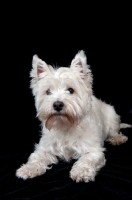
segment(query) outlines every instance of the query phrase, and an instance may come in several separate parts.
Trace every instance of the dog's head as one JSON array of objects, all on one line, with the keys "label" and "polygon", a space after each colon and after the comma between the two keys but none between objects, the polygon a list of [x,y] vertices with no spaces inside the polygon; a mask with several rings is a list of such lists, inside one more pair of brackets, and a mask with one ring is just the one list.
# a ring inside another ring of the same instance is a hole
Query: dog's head
[{"label": "dog's head", "polygon": [[42,122],[45,123],[46,128],[50,130],[52,128],[62,129],[62,127],[70,127],[79,122],[88,112],[91,106],[92,84],[92,76],[90,68],[87,64],[87,60],[84,52],[80,51],[75,57],[72,61],[70,67],[66,67],[54,68],[52,66],[48,65],[43,61],[39,59],[37,55],[33,56],[32,70],[30,74],[32,78],[31,83],[31,87],[33,91],[33,95],[35,96],[35,102],[37,111],[37,115]]}]

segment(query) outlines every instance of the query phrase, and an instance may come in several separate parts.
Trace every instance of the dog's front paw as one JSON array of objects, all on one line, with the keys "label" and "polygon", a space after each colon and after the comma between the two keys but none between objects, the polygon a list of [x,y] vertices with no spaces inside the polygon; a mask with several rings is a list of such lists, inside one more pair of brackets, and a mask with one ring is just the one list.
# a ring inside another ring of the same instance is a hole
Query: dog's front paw
[{"label": "dog's front paw", "polygon": [[32,178],[43,174],[44,172],[45,174],[46,169],[44,167],[36,165],[37,164],[31,163],[26,163],[28,164],[23,164],[16,172],[16,176],[20,178],[23,178],[25,180],[28,178]]},{"label": "dog's front paw", "polygon": [[95,172],[94,168],[90,167],[86,168],[81,167],[83,168],[74,168],[74,165],[70,172],[70,177],[77,182],[82,182],[80,181],[85,182],[94,181],[95,179]]}]

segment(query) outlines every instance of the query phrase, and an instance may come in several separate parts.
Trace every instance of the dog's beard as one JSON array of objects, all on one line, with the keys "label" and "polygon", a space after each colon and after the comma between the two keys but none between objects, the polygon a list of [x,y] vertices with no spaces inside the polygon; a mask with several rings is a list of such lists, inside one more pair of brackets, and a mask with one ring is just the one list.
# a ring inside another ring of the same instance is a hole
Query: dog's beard
[{"label": "dog's beard", "polygon": [[59,130],[71,128],[73,126],[78,122],[78,119],[74,116],[71,115],[71,113],[49,113],[51,114],[38,113],[38,115],[37,115],[44,124],[45,122],[45,127],[49,130],[53,129],[57,129]]},{"label": "dog's beard", "polygon": [[75,119],[73,117],[66,114],[53,114],[49,116],[48,117],[45,122],[45,125],[48,130],[55,129],[65,129],[71,127],[75,124]]}]

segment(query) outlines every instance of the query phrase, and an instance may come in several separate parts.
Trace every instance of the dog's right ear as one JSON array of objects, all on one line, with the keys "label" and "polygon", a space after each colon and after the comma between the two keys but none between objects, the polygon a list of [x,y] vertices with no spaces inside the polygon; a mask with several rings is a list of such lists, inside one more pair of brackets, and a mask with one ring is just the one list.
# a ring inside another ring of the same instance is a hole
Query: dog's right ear
[{"label": "dog's right ear", "polygon": [[37,89],[37,84],[39,80],[43,78],[49,73],[51,73],[51,68],[53,67],[49,66],[36,55],[33,56],[32,65],[32,69],[30,73],[30,77],[32,78],[31,81],[30,88],[33,89],[33,94],[36,95]]},{"label": "dog's right ear", "polygon": [[50,72],[48,65],[43,61],[36,55],[33,56],[32,65],[32,70],[30,74],[32,78],[36,78],[40,79],[41,78],[41,74],[45,72],[47,75],[47,72]]}]

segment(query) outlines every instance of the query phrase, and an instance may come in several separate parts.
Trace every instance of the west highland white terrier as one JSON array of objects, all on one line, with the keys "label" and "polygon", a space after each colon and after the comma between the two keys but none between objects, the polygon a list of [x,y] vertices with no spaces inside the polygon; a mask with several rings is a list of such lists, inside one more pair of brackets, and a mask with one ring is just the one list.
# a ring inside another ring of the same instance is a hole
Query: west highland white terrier
[{"label": "west highland white terrier", "polygon": [[94,181],[96,174],[105,164],[104,147],[104,141],[108,141],[113,145],[118,145],[127,141],[127,137],[120,132],[120,128],[132,127],[131,125],[120,123],[120,116],[117,115],[113,107],[99,100],[93,95],[92,86],[93,79],[90,67],[87,63],[87,60],[84,51],[79,51],[71,63],[70,67],[66,67],[54,68],[40,59],[35,54],[33,57],[31,76],[32,77],[31,86],[35,99],[35,103],[38,117],[42,123],[42,136],[38,145],[37,143],[35,150],[30,156],[27,163],[22,165],[16,172],[16,176],[24,179],[31,178],[44,174],[46,170],[51,168],[50,165],[58,162],[58,157],[67,161],[71,159],[77,159],[70,172],[70,177],[77,182],[82,181],[87,182]]}]

